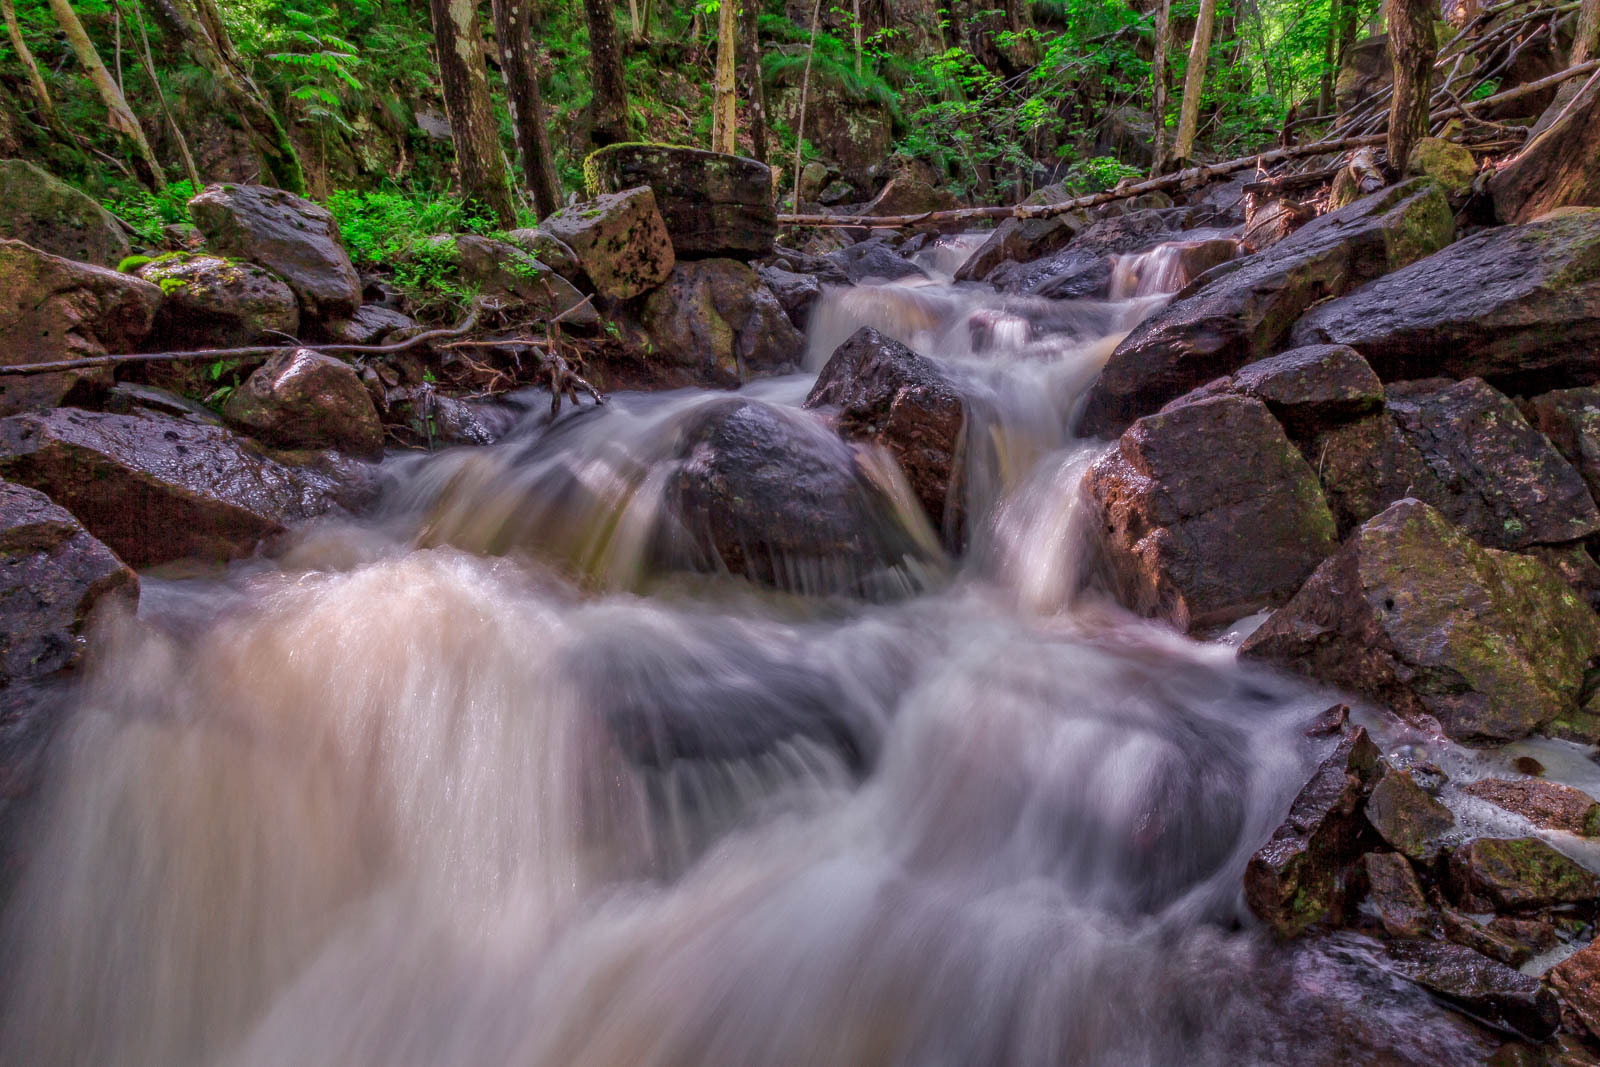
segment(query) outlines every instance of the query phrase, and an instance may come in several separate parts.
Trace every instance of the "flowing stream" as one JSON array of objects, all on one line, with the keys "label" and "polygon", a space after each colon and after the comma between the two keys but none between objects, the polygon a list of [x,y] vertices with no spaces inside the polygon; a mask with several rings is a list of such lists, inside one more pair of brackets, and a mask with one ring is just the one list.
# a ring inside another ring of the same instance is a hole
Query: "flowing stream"
[{"label": "flowing stream", "polygon": [[0,1061],[31,1065],[745,1065],[1210,1064],[1361,1061],[1456,1062],[1484,1053],[1477,1036],[1370,965],[1371,946],[1354,939],[1275,949],[1244,918],[1239,876],[1320,754],[1301,731],[1329,697],[1239,665],[1226,644],[1198,644],[1129,617],[1099,596],[1076,483],[1098,448],[1066,434],[1070,410],[1117,340],[1165,296],[1069,304],[933,282],[829,291],[814,312],[806,373],[743,390],[801,425],[822,426],[801,404],[831,349],[862,324],[876,325],[949,368],[972,397],[962,478],[966,552],[953,563],[909,506],[878,518],[929,552],[866,599],[807,595],[807,574],[775,593],[740,580],[663,568],[654,550],[673,445],[687,419],[727,394],[618,395],[604,408],[531,415],[500,445],[391,460],[385,509],[375,521],[313,523],[280,554],[214,574],[146,578],[140,614],[104,626],[52,752],[0,931]]}]

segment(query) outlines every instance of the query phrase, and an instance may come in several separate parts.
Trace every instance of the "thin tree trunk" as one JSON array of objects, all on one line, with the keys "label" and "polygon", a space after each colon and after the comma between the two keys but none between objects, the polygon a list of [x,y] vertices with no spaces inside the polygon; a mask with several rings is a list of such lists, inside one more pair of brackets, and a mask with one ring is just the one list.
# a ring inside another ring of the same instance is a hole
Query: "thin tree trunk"
[{"label": "thin tree trunk", "polygon": [[132,151],[134,168],[141,181],[152,189],[163,189],[166,183],[141,126],[112,77],[105,67],[69,0],[48,0],[55,19],[108,110],[110,124]]},{"label": "thin tree trunk", "polygon": [[630,135],[625,77],[611,0],[583,0],[590,41],[592,102],[591,140],[596,147],[626,141]]},{"label": "thin tree trunk", "polygon": [[1428,135],[1432,72],[1437,50],[1434,33],[1434,6],[1432,0],[1385,0],[1394,83],[1394,92],[1391,102],[1387,143],[1389,167],[1398,173],[1406,171],[1411,150],[1417,141]]},{"label": "thin tree trunk", "polygon": [[1340,0],[1330,0],[1329,18],[1325,36],[1324,65],[1320,83],[1318,115],[1326,117],[1333,113],[1336,70],[1339,47],[1339,37],[1341,21]]},{"label": "thin tree trunk", "polygon": [[853,27],[855,58],[855,72],[858,79],[862,77],[863,68],[862,64],[863,36],[860,0],[853,0]]},{"label": "thin tree trunk", "polygon": [[1166,113],[1168,105],[1167,68],[1171,45],[1172,28],[1171,23],[1171,0],[1160,0],[1156,13],[1156,33],[1154,57],[1152,62],[1154,139],[1152,173],[1159,172],[1163,164],[1167,146]]},{"label": "thin tree trunk", "polygon": [[654,0],[643,0],[643,22],[641,40],[642,43],[648,43],[650,39],[654,4]]},{"label": "thin tree trunk", "polygon": [[744,0],[744,66],[748,103],[747,116],[753,147],[753,157],[764,164],[767,160],[766,143],[767,138],[765,108],[765,100],[758,21],[760,12],[760,0]]},{"label": "thin tree trunk", "polygon": [[1600,0],[1584,0],[1580,9],[1574,33],[1574,40],[1568,66],[1574,66],[1587,61],[1600,53]]},{"label": "thin tree trunk", "polygon": [[719,0],[717,27],[717,49],[715,67],[712,136],[712,151],[730,154],[737,154],[736,82],[737,20],[737,0]]},{"label": "thin tree trunk", "polygon": [[638,0],[628,0],[628,5],[630,25],[630,39],[638,43],[641,39],[641,18]]},{"label": "thin tree trunk", "polygon": [[532,33],[532,6],[530,0],[493,0],[492,7],[502,73],[513,118],[513,124],[524,172],[524,185],[531,195],[538,215],[543,218],[559,208],[559,189],[547,134],[545,110],[538,82],[538,73]]},{"label": "thin tree trunk", "polygon": [[803,76],[796,131],[796,144],[793,181],[793,210],[800,212],[800,191],[805,122],[810,75],[819,23],[821,0],[815,0],[811,24],[810,41]]},{"label": "thin tree trunk", "polygon": [[[192,190],[197,194],[204,187],[183,130],[170,108],[159,80],[150,44],[142,6],[139,0],[133,0],[138,17],[137,22],[138,37],[140,48],[137,54],[142,67],[153,86],[160,106],[178,150]],[[120,13],[120,7],[116,0],[112,0],[113,6]]]},{"label": "thin tree trunk", "polygon": [[464,197],[487,208],[504,228],[515,225],[515,213],[499,143],[498,128],[492,109],[482,45],[482,32],[475,0],[429,0],[446,112],[450,121]]},{"label": "thin tree trunk", "polygon": [[70,147],[76,147],[76,140],[59,115],[36,60],[26,43],[15,13],[13,0],[0,0],[0,15],[4,20],[11,43],[28,76],[30,86],[46,125]]},{"label": "thin tree trunk", "polygon": [[1192,156],[1205,80],[1210,44],[1215,21],[1217,0],[1201,0],[1195,31],[1191,43],[1183,97],[1180,110],[1180,120],[1173,152],[1174,159],[1181,162],[1189,160]]}]

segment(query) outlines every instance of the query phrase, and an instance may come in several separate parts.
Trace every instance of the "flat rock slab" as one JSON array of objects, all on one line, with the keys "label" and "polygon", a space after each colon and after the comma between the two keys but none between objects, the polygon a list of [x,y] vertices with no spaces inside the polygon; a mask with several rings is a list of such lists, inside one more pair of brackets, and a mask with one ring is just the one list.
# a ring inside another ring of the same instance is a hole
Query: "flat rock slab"
[{"label": "flat rock slab", "polygon": [[1464,784],[1460,788],[1465,793],[1522,816],[1541,828],[1567,832],[1587,837],[1600,836],[1600,804],[1586,792],[1562,784],[1535,778],[1515,780],[1490,778]]},{"label": "flat rock slab", "polygon": [[1390,943],[1387,950],[1394,971],[1488,1022],[1532,1038],[1542,1038],[1555,1031],[1561,1020],[1556,998],[1535,979],[1465,947],[1437,941],[1413,940]]},{"label": "flat rock slab", "polygon": [[1567,904],[1593,904],[1600,896],[1600,879],[1538,838],[1527,837],[1514,839],[1478,838],[1458,848],[1451,856],[1449,873],[1452,892],[1463,907],[1476,911],[1531,911]]},{"label": "flat rock slab", "polygon": [[1169,408],[1208,396],[1235,395],[1251,397],[1264,402],[1294,440],[1301,440],[1382,409],[1385,393],[1381,382],[1360,354],[1346,346],[1322,345],[1296,349],[1246,365],[1229,377],[1217,379],[1170,403]]}]

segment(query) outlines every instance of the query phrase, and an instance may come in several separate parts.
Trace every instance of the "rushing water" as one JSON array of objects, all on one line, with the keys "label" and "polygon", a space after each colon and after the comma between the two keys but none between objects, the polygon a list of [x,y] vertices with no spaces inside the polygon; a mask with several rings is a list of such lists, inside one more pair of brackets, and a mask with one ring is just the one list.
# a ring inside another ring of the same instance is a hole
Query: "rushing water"
[{"label": "rushing water", "polygon": [[[1113,1064],[1337,1062],[1346,1057],[1446,1063],[1484,1050],[1419,995],[1389,984],[1354,940],[1288,953],[1249,931],[1239,900],[1239,874],[1319,755],[1300,730],[1327,698],[1237,664],[1227,646],[1196,644],[1130,618],[1097,595],[1076,484],[1096,448],[1066,435],[1069,410],[1113,345],[1161,296],[1104,304],[1015,299],[941,282],[829,292],[814,316],[807,375],[753,385],[746,394],[820,427],[799,405],[831,348],[865,322],[944,363],[973,396],[966,453],[967,553],[958,565],[909,568],[899,595],[875,603],[765,591],[726,577],[663,574],[650,554],[676,435],[713,393],[618,396],[605,409],[532,416],[499,446],[391,461],[388,505],[378,521],[308,526],[284,553],[205,578],[147,579],[140,614],[104,628],[56,745],[0,934],[0,1061],[21,1064],[657,1065]],[[911,543],[937,545],[912,513],[898,512]]]}]

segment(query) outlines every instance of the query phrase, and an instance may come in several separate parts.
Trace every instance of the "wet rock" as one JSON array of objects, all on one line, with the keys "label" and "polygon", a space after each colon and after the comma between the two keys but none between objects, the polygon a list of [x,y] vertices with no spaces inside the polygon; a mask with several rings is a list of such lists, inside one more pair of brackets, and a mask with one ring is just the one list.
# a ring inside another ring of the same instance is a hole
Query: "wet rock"
[{"label": "wet rock", "polygon": [[1375,913],[1387,936],[1398,938],[1414,938],[1423,936],[1433,925],[1433,917],[1415,873],[1406,859],[1395,853],[1368,853],[1360,859],[1368,887],[1366,901]]},{"label": "wet rock", "polygon": [[1526,950],[1527,958],[1553,950],[1560,941],[1554,925],[1547,920],[1518,918],[1510,916],[1497,916],[1488,923],[1486,928],[1497,937],[1517,945]]},{"label": "wet rock", "polygon": [[680,446],[681,464],[668,482],[665,499],[671,522],[655,553],[666,567],[730,572],[763,584],[809,594],[855,593],[874,596],[902,593],[908,586],[908,574],[931,557],[900,522],[891,499],[859,468],[852,449],[811,418],[754,401],[733,398],[708,405],[684,432]]},{"label": "wet rock", "polygon": [[491,444],[503,437],[524,413],[522,409],[504,402],[466,400],[438,394],[431,384],[390,390],[388,395],[386,417],[388,424],[404,430],[402,437],[420,447],[431,449],[461,445],[480,446]]},{"label": "wet rock", "polygon": [[381,343],[396,335],[416,330],[419,326],[413,319],[397,310],[374,304],[364,304],[350,319],[327,324],[324,330],[333,341],[341,344],[372,345]]},{"label": "wet rock", "polygon": [[[914,215],[957,208],[961,205],[953,194],[913,173],[903,172],[892,177],[874,199],[862,207],[857,213],[866,217]],[[938,231],[940,227],[936,222],[909,227],[910,232]]]},{"label": "wet rock", "polygon": [[1593,496],[1600,498],[1600,386],[1587,386],[1548,392],[1523,402],[1521,408],[1529,423],[1546,436],[1554,446],[1580,473]]},{"label": "wet rock", "polygon": [[755,160],[696,149],[650,144],[614,144],[591,154],[585,162],[585,174],[591,196],[650,186],[677,256],[688,258],[711,257],[754,258],[772,251],[777,231],[771,169]]},{"label": "wet rock", "polygon": [[1188,631],[1228,622],[1286,600],[1337,545],[1334,525],[1312,471],[1263,403],[1246,397],[1217,396],[1141,419],[1091,468],[1084,485],[1099,515],[1107,553],[1123,602],[1141,615],[1160,618]]},{"label": "wet rock", "polygon": [[1534,545],[1522,550],[1539,559],[1558,573],[1573,591],[1594,610],[1600,613],[1600,566],[1581,543],[1563,545]]},{"label": "wet rock", "polygon": [[[1449,205],[1435,183],[1421,178],[1379,192],[1315,220],[1272,248],[1206,274],[1164,309],[1147,319],[1116,349],[1088,395],[1078,429],[1087,436],[1119,431],[1135,418],[1200,385],[1273,353],[1308,307],[1429,255],[1449,242],[1454,232]],[[1296,346],[1345,339],[1296,335]]]},{"label": "wet rock", "polygon": [[1313,310],[1294,328],[1294,344],[1341,343],[1358,348],[1385,382],[1442,375],[1455,378],[1482,377],[1508,391],[1539,391],[1600,370],[1600,208],[1573,209],[1521,226],[1486,230]]},{"label": "wet rock", "polygon": [[22,415],[0,420],[0,477],[45,492],[76,516],[87,530],[134,567],[147,567],[182,558],[231,559],[250,554],[261,540],[281,532],[288,524],[328,512],[347,500],[350,485],[329,471],[289,465],[255,451],[223,428],[149,413],[122,415],[62,408],[45,415]]},{"label": "wet rock", "polygon": [[1554,967],[1546,974],[1545,979],[1563,1002],[1592,1037],[1600,1038],[1600,940],[1596,940]]},{"label": "wet rock", "polygon": [[1252,397],[1265,403],[1293,439],[1302,440],[1329,428],[1340,425],[1383,408],[1383,385],[1361,356],[1348,347],[1327,345],[1297,349],[1247,365],[1229,377],[1218,379],[1172,402],[1166,410],[1207,396],[1234,395]]},{"label": "wet rock", "polygon": [[797,274],[813,276],[820,284],[848,285],[850,280],[841,266],[831,258],[821,255],[813,255],[778,245],[764,265],[774,266]]},{"label": "wet rock", "polygon": [[912,490],[937,529],[944,530],[949,540],[959,532],[960,500],[954,486],[965,419],[964,397],[936,364],[866,326],[837,348],[820,374],[806,402],[806,408],[837,408],[837,427],[847,439],[871,441],[883,446],[896,459]]},{"label": "wet rock", "polygon": [[679,262],[665,283],[645,297],[638,317],[652,356],[674,366],[691,369],[706,383],[734,384],[757,376],[792,370],[801,357],[804,342],[777,299],[751,267],[730,258]]},{"label": "wet rock", "polygon": [[1541,1038],[1553,1032],[1561,1021],[1554,996],[1535,979],[1460,945],[1424,940],[1390,942],[1388,950],[1393,970],[1484,1021],[1533,1038]]},{"label": "wet rock", "polygon": [[1461,197],[1470,193],[1478,167],[1469,149],[1441,137],[1426,137],[1419,140],[1412,151],[1408,169],[1412,173],[1420,174],[1435,180],[1445,192],[1453,197]]},{"label": "wet rock", "polygon": [[[1004,263],[1025,263],[1051,255],[1067,245],[1088,226],[1088,219],[1080,212],[1067,212],[1047,218],[1033,219],[1003,219],[984,242],[962,265],[955,275],[955,281],[984,280]],[[1026,205],[1044,205],[1066,200],[1070,195],[1063,186],[1051,185],[1037,191],[1021,202]]]},{"label": "wet rock", "polygon": [[1440,913],[1440,927],[1446,939],[1511,967],[1519,967],[1532,958],[1533,953],[1528,947],[1476,921],[1469,916],[1445,906]]},{"label": "wet rock", "polygon": [[336,358],[303,348],[274,355],[233,392],[223,409],[224,419],[233,427],[278,447],[294,449],[334,448],[368,459],[382,458],[383,432],[376,406],[354,367]]},{"label": "wet rock", "polygon": [[1587,837],[1600,835],[1600,803],[1583,791],[1561,784],[1539,779],[1512,780],[1489,778],[1465,784],[1461,787],[1463,792],[1522,816],[1541,828],[1568,832]]},{"label": "wet rock", "polygon": [[1291,601],[1242,644],[1240,656],[1274,663],[1322,682],[1364,694],[1412,720],[1436,719],[1452,738],[1470,743],[1504,741],[1522,737],[1559,715],[1576,710],[1586,666],[1600,644],[1600,619],[1567,588],[1561,577],[1531,557],[1483,548],[1436,510],[1412,499],[1397,503],[1359,529],[1309,579]]},{"label": "wet rock", "polygon": [[1244,878],[1245,897],[1250,909],[1280,936],[1293,939],[1317,924],[1339,921],[1346,903],[1346,869],[1360,857],[1368,830],[1359,810],[1368,783],[1376,772],[1379,754],[1363,728],[1358,727],[1343,738],[1296,797],[1285,820],[1249,862]]},{"label": "wet rock", "polygon": [[321,206],[279,189],[252,185],[221,184],[210,186],[188,203],[190,214],[213,252],[245,260],[264,268],[281,278],[296,295],[306,320],[315,323],[349,318],[361,303],[360,280],[339,240],[338,230],[331,215]]},{"label": "wet rock", "polygon": [[800,274],[775,266],[763,266],[756,269],[760,278],[776,298],[796,328],[804,332],[809,319],[811,308],[821,296],[821,285],[816,277],[808,274]]},{"label": "wet rock", "polygon": [[447,250],[455,264],[458,280],[481,295],[494,298],[516,307],[518,313],[544,319],[564,315],[563,323],[593,326],[600,320],[597,312],[570,282],[514,245],[482,236],[468,235],[440,235],[430,239],[440,249]]},{"label": "wet rock", "polygon": [[1150,208],[1100,220],[1080,229],[1060,250],[1038,260],[997,267],[986,278],[1003,292],[1022,293],[1058,299],[1105,299],[1110,292],[1115,256],[1139,252],[1179,236],[1186,230],[1211,217],[1207,211],[1193,208]]},{"label": "wet rock", "polygon": [[1474,911],[1532,911],[1567,904],[1593,904],[1600,895],[1600,879],[1538,838],[1529,837],[1513,839],[1477,838],[1458,848],[1450,858],[1450,885],[1455,898],[1465,908]]},{"label": "wet rock", "polygon": [[221,419],[215,412],[201,403],[165,389],[133,382],[118,382],[107,394],[104,401],[104,410],[119,414],[131,414],[143,411],[187,419],[213,425],[221,425]]},{"label": "wet rock", "polygon": [[648,291],[665,281],[676,262],[672,241],[649,186],[600,196],[562,209],[543,220],[540,228],[571,249],[598,295],[608,300],[625,300]]},{"label": "wet rock", "polygon": [[130,246],[122,224],[93,198],[23,159],[0,159],[0,238],[16,239],[50,254],[110,268],[116,267],[130,252]]},{"label": "wet rock", "polygon": [[892,281],[910,277],[927,278],[927,272],[892,249],[886,240],[879,238],[857,243],[826,257],[841,269],[851,284],[884,281]]},{"label": "wet rock", "polygon": [[1378,834],[1400,854],[1419,864],[1430,864],[1440,855],[1445,835],[1454,827],[1455,819],[1450,810],[1418,786],[1408,771],[1396,770],[1385,765],[1384,773],[1372,790],[1365,809],[1366,817]]},{"label": "wet rock", "polygon": [[561,240],[541,229],[523,228],[507,232],[505,236],[507,241],[541,262],[547,265],[558,274],[577,283],[582,280],[583,269],[575,252]]},{"label": "wet rock", "polygon": [[72,515],[35,490],[0,481],[0,687],[40,679],[76,664],[82,652],[82,632],[94,608],[108,598],[134,606],[138,595],[138,578],[110,549],[86,532]]},{"label": "wet rock", "polygon": [[207,255],[178,254],[162,257],[137,269],[137,276],[159,286],[164,296],[154,326],[159,346],[174,350],[281,343],[296,337],[300,322],[299,306],[293,291],[275,275],[253,264]]},{"label": "wet rock", "polygon": [[[49,255],[19,241],[0,240],[0,368],[137,351],[151,332],[162,297],[161,290],[148,282],[108,269]],[[99,392],[110,386],[111,371],[99,368],[40,375],[0,377],[0,414],[52,408],[67,398]]]},{"label": "wet rock", "polygon": [[[1504,166],[1497,169],[1488,186],[1500,221],[1517,223],[1531,221],[1551,211],[1572,205],[1593,205],[1600,202],[1600,162],[1595,159],[1594,146],[1600,142],[1600,81],[1591,78],[1575,93],[1561,93],[1540,124],[1549,127]],[[1556,124],[1555,117],[1563,112],[1568,120]]]}]

